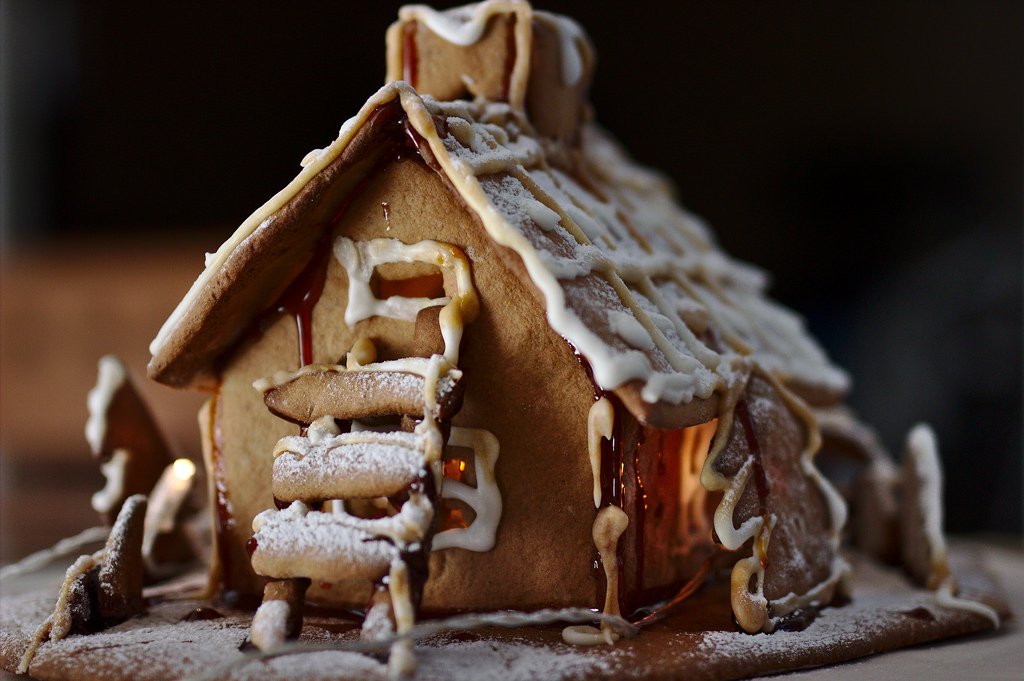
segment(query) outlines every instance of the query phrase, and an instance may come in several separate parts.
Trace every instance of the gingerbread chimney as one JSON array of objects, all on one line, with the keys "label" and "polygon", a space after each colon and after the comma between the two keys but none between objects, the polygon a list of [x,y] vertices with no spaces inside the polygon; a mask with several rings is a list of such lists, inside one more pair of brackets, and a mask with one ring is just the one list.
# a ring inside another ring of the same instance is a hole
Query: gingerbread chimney
[{"label": "gingerbread chimney", "polygon": [[570,18],[534,10],[526,0],[488,0],[480,3],[445,11],[438,11],[422,5],[401,7],[398,20],[387,32],[387,81],[405,80],[420,92],[442,100],[473,99],[507,102],[515,109],[525,112],[539,134],[564,141],[575,141],[579,125],[590,114],[586,96],[592,76],[595,58],[591,43],[581,28]]}]

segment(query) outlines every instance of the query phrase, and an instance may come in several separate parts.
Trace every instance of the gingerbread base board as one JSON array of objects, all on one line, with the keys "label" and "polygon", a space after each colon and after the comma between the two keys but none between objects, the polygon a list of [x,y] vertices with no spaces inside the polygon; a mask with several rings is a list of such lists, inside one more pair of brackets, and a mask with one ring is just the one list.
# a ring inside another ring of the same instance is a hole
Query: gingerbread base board
[{"label": "gingerbread base board", "polygon": [[[990,621],[972,613],[940,607],[931,593],[911,588],[901,573],[864,559],[855,558],[852,602],[842,607],[824,609],[806,630],[753,636],[737,632],[727,608],[726,584],[709,584],[673,616],[645,630],[638,638],[608,647],[572,647],[561,642],[560,626],[506,630],[493,628],[443,634],[419,642],[417,679],[645,679],[683,677],[693,679],[734,679],[838,663],[902,647],[991,629]],[[203,601],[173,600],[151,606],[147,615],[133,619],[107,631],[42,645],[30,669],[31,677],[42,680],[90,681],[94,679],[163,681],[207,674],[235,660],[240,662],[216,677],[234,681],[348,679],[387,679],[386,664],[364,654],[338,651],[305,652],[266,660],[243,661],[250,621],[249,614],[209,609]],[[0,607],[0,666],[13,671],[38,624],[52,610],[53,594],[37,592],[4,599]],[[990,574],[968,555],[955,561],[963,595],[989,603],[1007,617],[1008,611]],[[301,640],[317,644],[356,640],[359,631],[354,623],[308,615]]]}]

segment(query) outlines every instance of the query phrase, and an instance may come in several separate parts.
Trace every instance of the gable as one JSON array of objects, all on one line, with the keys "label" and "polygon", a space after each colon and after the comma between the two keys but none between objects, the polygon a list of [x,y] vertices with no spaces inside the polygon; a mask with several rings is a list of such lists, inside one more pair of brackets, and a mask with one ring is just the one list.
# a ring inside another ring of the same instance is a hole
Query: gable
[{"label": "gable", "polygon": [[606,134],[591,124],[582,129],[579,149],[538,138],[522,115],[503,103],[440,102],[420,95],[402,82],[383,87],[344,128],[329,148],[310,155],[311,164],[285,190],[246,221],[218,253],[152,345],[151,376],[176,385],[204,385],[212,375],[211,365],[252,317],[273,302],[311,253],[323,223],[390,144],[386,129],[400,124],[427,162],[442,172],[497,245],[506,265],[543,298],[549,324],[588,361],[599,388],[616,391],[642,422],[666,429],[706,421],[715,414],[717,395],[739,387],[754,365],[772,373],[814,403],[836,402],[847,391],[847,375],[830,364],[796,315],[765,297],[766,279],[758,270],[731,259],[716,246],[704,224],[678,206],[665,179],[630,162]]}]

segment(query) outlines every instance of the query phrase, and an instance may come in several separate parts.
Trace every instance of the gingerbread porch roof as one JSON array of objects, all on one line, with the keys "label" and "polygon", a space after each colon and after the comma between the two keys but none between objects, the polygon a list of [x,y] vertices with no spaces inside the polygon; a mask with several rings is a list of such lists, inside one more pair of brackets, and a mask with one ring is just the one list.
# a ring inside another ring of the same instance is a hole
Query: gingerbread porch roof
[{"label": "gingerbread porch roof", "polygon": [[[306,157],[304,169],[289,185],[248,218],[208,261],[206,268],[151,344],[150,375],[165,383],[194,386],[211,377],[215,360],[226,351],[259,310],[270,306],[297,271],[295,265],[274,267],[278,250],[270,233],[283,230],[309,250],[319,237],[321,221],[312,219],[318,193],[336,191],[369,166],[358,162],[359,148],[374,146],[368,123],[376,109],[389,103],[399,105],[443,173],[493,240],[519,257],[508,261],[542,294],[550,326],[569,341],[590,364],[599,387],[617,391],[638,417],[647,405],[661,405],[661,417],[643,419],[667,427],[695,419],[673,414],[692,402],[704,402],[739,382],[753,364],[773,373],[815,402],[835,401],[847,390],[848,380],[806,332],[801,319],[765,296],[766,278],[758,269],[732,259],[717,247],[705,224],[676,204],[670,186],[661,176],[632,162],[608,135],[592,124],[582,127],[578,149],[537,135],[523,114],[504,103],[443,102],[421,95],[403,81],[383,86],[343,128],[333,144]],[[252,292],[233,309],[231,302],[240,287]],[[239,267],[239,262],[264,262],[260,268]]]}]

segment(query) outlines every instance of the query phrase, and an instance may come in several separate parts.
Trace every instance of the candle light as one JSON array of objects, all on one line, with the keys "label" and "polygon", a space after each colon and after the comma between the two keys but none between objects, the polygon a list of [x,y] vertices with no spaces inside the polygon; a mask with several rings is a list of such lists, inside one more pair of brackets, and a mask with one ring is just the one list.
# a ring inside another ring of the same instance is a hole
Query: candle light
[{"label": "candle light", "polygon": [[151,557],[154,544],[159,535],[173,531],[177,515],[192,487],[196,471],[195,464],[188,459],[180,458],[165,468],[149,496],[149,504],[144,524],[143,555],[149,568],[154,571]]}]

